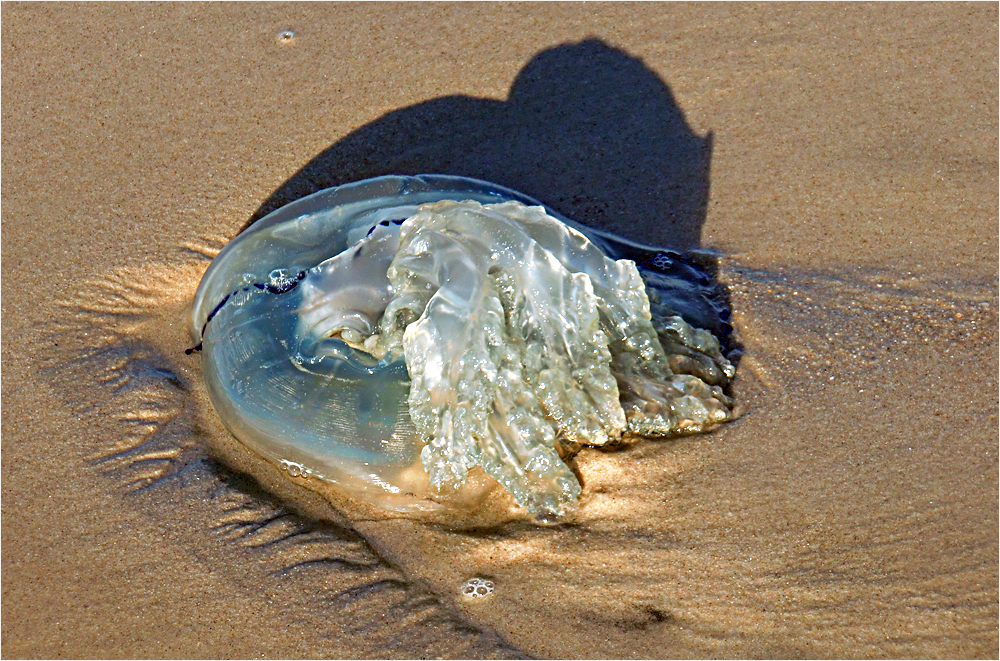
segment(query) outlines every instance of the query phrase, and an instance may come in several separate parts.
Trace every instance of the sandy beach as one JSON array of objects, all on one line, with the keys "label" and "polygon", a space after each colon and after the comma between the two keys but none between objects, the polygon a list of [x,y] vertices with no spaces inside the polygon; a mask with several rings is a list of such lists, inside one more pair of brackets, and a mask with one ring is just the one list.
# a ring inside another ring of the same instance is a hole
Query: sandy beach
[{"label": "sandy beach", "polygon": [[[998,658],[998,12],[996,4],[40,4],[2,5],[2,572],[3,658],[789,657]],[[185,324],[186,309],[212,256],[254,219],[318,189],[383,174],[428,172],[472,176],[520,190],[581,223],[632,239],[710,256],[730,300],[742,356],[733,390],[741,416],[713,433],[607,451],[585,450],[575,459],[585,487],[577,520],[559,525],[413,520],[305,488],[231,438],[210,405]],[[497,592],[487,599],[462,600],[461,585],[471,575],[493,579]]]}]

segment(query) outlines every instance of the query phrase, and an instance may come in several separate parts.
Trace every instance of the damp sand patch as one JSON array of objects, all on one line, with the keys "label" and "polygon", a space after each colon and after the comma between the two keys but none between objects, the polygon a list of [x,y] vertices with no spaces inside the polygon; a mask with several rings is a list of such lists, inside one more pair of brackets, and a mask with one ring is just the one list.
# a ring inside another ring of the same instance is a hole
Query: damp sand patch
[{"label": "damp sand patch", "polygon": [[[746,353],[735,388],[745,407],[741,419],[708,436],[636,444],[622,452],[582,451],[578,458],[583,492],[575,522],[543,528],[519,520],[484,526],[422,522],[332,506],[232,440],[211,409],[193,357],[185,356],[184,307],[220,241],[179,249],[170,263],[135,265],[85,284],[48,328],[46,344],[32,348],[43,376],[78,415],[92,456],[82,467],[153,521],[177,530],[206,563],[230,577],[235,590],[260,591],[287,604],[288,621],[315,622],[316,650],[324,649],[324,636],[356,636],[364,656],[430,650],[444,656],[590,656],[839,653],[954,654],[957,649],[988,650],[994,641],[996,536],[983,526],[995,513],[989,470],[995,463],[995,375],[990,382],[981,360],[996,353],[996,284],[939,281],[893,271],[815,273],[723,264],[719,277],[730,289]],[[462,599],[462,588],[471,577],[488,577],[495,587],[488,599]]]}]

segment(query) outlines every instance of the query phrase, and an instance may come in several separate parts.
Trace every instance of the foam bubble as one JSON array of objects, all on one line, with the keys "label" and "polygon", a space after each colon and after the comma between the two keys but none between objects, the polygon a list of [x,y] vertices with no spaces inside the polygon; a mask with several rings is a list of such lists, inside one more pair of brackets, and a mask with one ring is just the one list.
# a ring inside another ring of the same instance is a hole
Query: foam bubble
[{"label": "foam bubble", "polygon": [[472,577],[465,581],[462,586],[461,591],[462,596],[467,599],[478,599],[488,597],[494,593],[495,587],[495,583],[491,580],[479,577]]}]

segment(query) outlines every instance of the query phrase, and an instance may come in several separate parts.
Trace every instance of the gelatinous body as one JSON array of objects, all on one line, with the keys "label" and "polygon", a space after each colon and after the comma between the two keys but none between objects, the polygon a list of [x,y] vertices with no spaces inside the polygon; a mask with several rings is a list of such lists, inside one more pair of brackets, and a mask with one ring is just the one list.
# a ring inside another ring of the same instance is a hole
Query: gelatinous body
[{"label": "gelatinous body", "polygon": [[192,312],[192,332],[202,348],[203,368],[212,401],[225,423],[243,443],[294,473],[331,482],[382,505],[402,509],[471,503],[496,480],[537,517],[550,520],[573,512],[581,486],[560,455],[580,445],[606,445],[631,435],[659,437],[708,429],[730,418],[731,402],[722,390],[734,373],[711,331],[723,331],[710,281],[674,254],[635,244],[576,225],[517,192],[458,176],[382,177],[323,191],[284,207],[253,225],[218,254],[200,285]]}]

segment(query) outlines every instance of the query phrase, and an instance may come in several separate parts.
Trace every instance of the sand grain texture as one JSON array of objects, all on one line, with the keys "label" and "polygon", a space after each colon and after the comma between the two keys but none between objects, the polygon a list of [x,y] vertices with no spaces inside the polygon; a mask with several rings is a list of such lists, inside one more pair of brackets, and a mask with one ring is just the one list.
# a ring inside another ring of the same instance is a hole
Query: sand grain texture
[{"label": "sand grain texture", "polygon": [[[997,448],[998,81],[997,5],[391,5],[2,5],[3,513],[2,653],[6,657],[997,657],[998,505]],[[247,452],[229,437],[207,403],[196,357],[187,357],[183,312],[211,256],[253,218],[318,188],[390,172],[438,172],[483,178],[518,189],[585,223],[645,242],[716,249],[745,354],[735,389],[744,416],[713,434],[578,456],[585,496],[579,521],[546,529],[516,522],[490,527],[449,526],[339,510]],[[460,584],[474,574],[494,579],[496,594],[474,602],[459,598]]]}]

